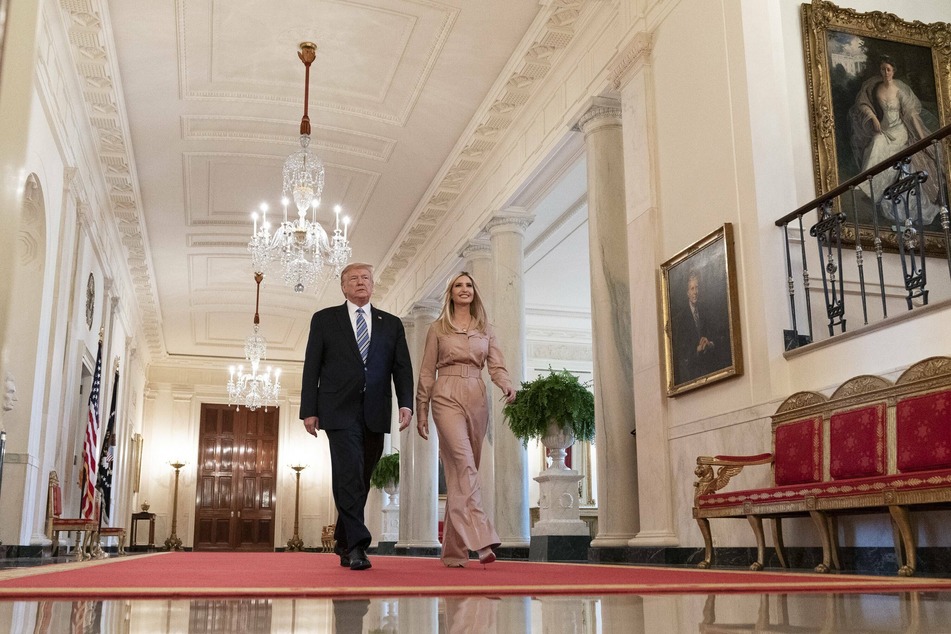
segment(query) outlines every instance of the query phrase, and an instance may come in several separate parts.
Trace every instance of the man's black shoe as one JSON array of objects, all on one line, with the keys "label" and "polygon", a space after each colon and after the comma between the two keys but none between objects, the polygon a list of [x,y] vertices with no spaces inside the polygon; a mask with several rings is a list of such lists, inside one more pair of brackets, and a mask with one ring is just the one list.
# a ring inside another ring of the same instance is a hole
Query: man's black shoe
[{"label": "man's black shoe", "polygon": [[371,568],[371,564],[366,554],[365,549],[358,547],[356,547],[349,552],[350,570],[363,570]]},{"label": "man's black shoe", "polygon": [[351,562],[348,554],[345,549],[339,547],[335,547],[335,553],[339,556],[340,560],[340,567],[350,567]]}]

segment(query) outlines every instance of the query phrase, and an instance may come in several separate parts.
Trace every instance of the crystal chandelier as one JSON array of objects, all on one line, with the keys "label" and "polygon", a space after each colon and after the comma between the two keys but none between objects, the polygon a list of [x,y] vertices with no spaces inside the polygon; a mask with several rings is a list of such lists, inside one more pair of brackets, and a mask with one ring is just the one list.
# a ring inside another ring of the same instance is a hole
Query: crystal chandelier
[{"label": "crystal chandelier", "polygon": [[257,289],[256,306],[252,332],[247,338],[245,344],[245,357],[250,363],[250,372],[245,374],[243,365],[229,367],[230,375],[227,385],[230,405],[235,405],[239,411],[242,405],[252,411],[260,407],[276,406],[280,389],[280,368],[274,369],[267,367],[263,373],[259,373],[260,361],[266,357],[266,340],[259,332],[260,321],[258,309],[259,305],[260,284],[263,279],[263,273],[257,272],[255,278]]},{"label": "crystal chandelier", "polygon": [[[300,125],[300,149],[286,158],[283,169],[283,220],[272,235],[267,218],[267,205],[262,203],[259,227],[257,211],[253,214],[254,228],[248,247],[255,272],[264,272],[272,263],[279,262],[285,283],[299,293],[304,289],[337,276],[350,259],[351,253],[347,232],[349,217],[340,218],[340,205],[335,206],[335,224],[333,235],[329,236],[317,219],[324,183],[324,169],[322,161],[309,149],[311,129],[308,113],[310,67],[316,56],[316,45],[311,42],[302,42],[298,55],[305,67],[304,113]],[[297,210],[297,219],[288,219],[288,206],[292,200]]]}]

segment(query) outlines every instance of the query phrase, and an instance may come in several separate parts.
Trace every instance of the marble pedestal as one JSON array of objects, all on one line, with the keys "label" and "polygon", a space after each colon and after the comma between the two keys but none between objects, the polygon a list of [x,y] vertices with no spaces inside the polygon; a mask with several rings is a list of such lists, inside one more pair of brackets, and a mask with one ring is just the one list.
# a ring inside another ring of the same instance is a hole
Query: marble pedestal
[{"label": "marble pedestal", "polygon": [[580,518],[578,495],[578,484],[583,477],[576,471],[569,469],[547,469],[534,479],[540,484],[539,519],[532,528],[529,555],[531,561],[549,561],[586,560],[590,537],[588,525]]},{"label": "marble pedestal", "polygon": [[388,499],[387,503],[382,509],[382,533],[379,541],[391,542],[395,542],[399,539],[400,513],[399,497],[398,488],[388,486],[384,489],[387,494]]}]

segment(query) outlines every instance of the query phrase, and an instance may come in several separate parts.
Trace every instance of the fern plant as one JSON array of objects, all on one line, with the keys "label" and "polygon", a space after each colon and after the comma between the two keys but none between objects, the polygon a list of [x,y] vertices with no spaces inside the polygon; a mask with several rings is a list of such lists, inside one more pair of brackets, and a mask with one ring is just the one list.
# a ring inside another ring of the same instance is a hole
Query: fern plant
[{"label": "fern plant", "polygon": [[527,446],[527,440],[544,437],[552,421],[573,434],[576,439],[590,441],[594,439],[594,399],[586,384],[581,382],[577,376],[566,370],[556,371],[549,369],[549,373],[521,384],[515,400],[503,407],[503,413],[513,433]]},{"label": "fern plant", "polygon": [[398,451],[380,458],[371,475],[370,483],[373,488],[382,489],[391,482],[395,485],[399,485],[400,475],[400,469],[399,452]]}]

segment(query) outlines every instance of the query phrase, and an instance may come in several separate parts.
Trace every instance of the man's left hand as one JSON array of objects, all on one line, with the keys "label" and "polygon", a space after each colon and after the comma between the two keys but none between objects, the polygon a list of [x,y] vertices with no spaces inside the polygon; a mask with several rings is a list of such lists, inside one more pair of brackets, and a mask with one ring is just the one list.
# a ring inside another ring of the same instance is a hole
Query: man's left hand
[{"label": "man's left hand", "polygon": [[401,407],[399,410],[399,430],[402,431],[408,427],[411,421],[412,417],[412,412],[409,408]]}]

